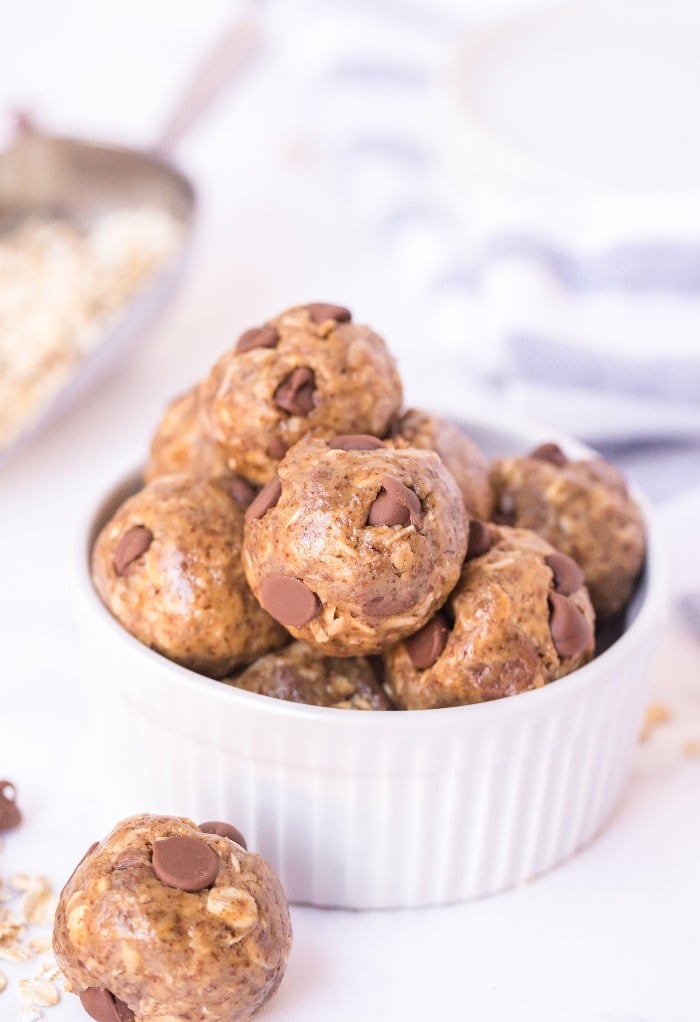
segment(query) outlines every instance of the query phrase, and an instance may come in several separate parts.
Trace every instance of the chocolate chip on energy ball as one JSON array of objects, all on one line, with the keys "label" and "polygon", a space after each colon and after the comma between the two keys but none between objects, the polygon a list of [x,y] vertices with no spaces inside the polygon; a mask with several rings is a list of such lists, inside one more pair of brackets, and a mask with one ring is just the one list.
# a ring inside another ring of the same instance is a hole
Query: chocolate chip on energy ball
[{"label": "chocolate chip on energy ball", "polygon": [[346,434],[339,435],[328,441],[329,448],[347,451],[355,450],[364,451],[374,450],[385,447],[385,444],[378,438],[368,434]]},{"label": "chocolate chip on energy ball", "polygon": [[117,575],[122,576],[130,565],[148,550],[153,540],[153,535],[149,529],[139,525],[131,528],[122,536],[116,548],[113,559],[114,569]]},{"label": "chocolate chip on energy ball", "polygon": [[16,803],[16,789],[13,783],[8,780],[0,780],[0,832],[12,829],[20,824],[22,818],[21,813]]},{"label": "chocolate chip on energy ball", "polygon": [[186,836],[177,835],[156,840],[153,846],[152,858],[153,868],[158,879],[167,886],[190,892],[198,892],[211,886],[216,880],[219,869],[219,859],[213,848],[203,840]]},{"label": "chocolate chip on energy ball", "polygon": [[198,825],[199,829],[205,833],[209,833],[228,838],[247,850],[247,844],[244,837],[239,830],[229,823],[221,821],[207,821]]},{"label": "chocolate chip on energy ball", "polygon": [[559,467],[564,467],[568,462],[567,457],[558,445],[552,442],[541,444],[526,456],[533,459],[548,462]]},{"label": "chocolate chip on energy ball", "polygon": [[270,509],[276,505],[280,497],[282,490],[282,486],[279,476],[274,476],[260,491],[245,512],[245,517],[248,521],[262,518]]},{"label": "chocolate chip on energy ball", "polygon": [[135,1017],[134,1012],[122,1001],[105,988],[91,987],[79,993],[80,1001],[87,1014],[97,1022],[133,1022]]},{"label": "chocolate chip on energy ball", "polygon": [[306,307],[310,317],[314,323],[319,325],[329,320],[334,320],[339,323],[351,321],[352,317],[351,311],[344,307],[336,305],[324,303],[310,303]]},{"label": "chocolate chip on energy ball", "polygon": [[298,578],[272,573],[263,580],[260,591],[262,606],[274,619],[286,626],[301,628],[319,614],[321,606],[317,596]]},{"label": "chocolate chip on energy ball", "polygon": [[233,476],[229,482],[229,490],[233,498],[239,503],[247,507],[252,503],[256,496],[258,491],[251,483],[239,476]]},{"label": "chocolate chip on energy ball", "polygon": [[366,524],[373,526],[392,526],[397,525],[404,526],[413,525],[417,530],[421,523],[421,503],[416,493],[411,489],[392,477],[387,476],[381,479],[381,490],[371,506]]},{"label": "chocolate chip on energy ball", "polygon": [[315,377],[313,371],[309,367],[301,366],[296,368],[279,384],[274,393],[274,399],[276,406],[292,415],[304,417],[310,413],[314,406]]},{"label": "chocolate chip on energy ball", "polygon": [[571,557],[558,552],[545,556],[545,563],[551,568],[554,578],[554,587],[556,592],[564,596],[569,596],[581,588],[584,582],[584,574],[580,567]]},{"label": "chocolate chip on energy ball", "polygon": [[577,656],[587,648],[593,637],[593,631],[591,626],[577,606],[566,596],[553,592],[549,597],[550,607],[550,629],[554,646],[561,657]]},{"label": "chocolate chip on energy ball", "polygon": [[267,326],[259,328],[254,328],[247,331],[242,334],[238,341],[235,349],[237,353],[243,353],[256,348],[275,348],[279,342],[279,333],[274,327]]},{"label": "chocolate chip on energy ball", "polygon": [[492,542],[490,530],[486,524],[476,519],[472,519],[469,523],[468,546],[465,561],[469,561],[486,553],[491,548]]},{"label": "chocolate chip on energy ball", "polygon": [[266,452],[268,456],[278,461],[283,459],[287,452],[287,446],[279,436],[273,436],[270,440]]},{"label": "chocolate chip on energy ball", "polygon": [[439,610],[436,615],[424,626],[417,632],[404,640],[404,646],[413,665],[418,670],[424,670],[433,666],[441,655],[446,646],[450,630],[446,616]]}]

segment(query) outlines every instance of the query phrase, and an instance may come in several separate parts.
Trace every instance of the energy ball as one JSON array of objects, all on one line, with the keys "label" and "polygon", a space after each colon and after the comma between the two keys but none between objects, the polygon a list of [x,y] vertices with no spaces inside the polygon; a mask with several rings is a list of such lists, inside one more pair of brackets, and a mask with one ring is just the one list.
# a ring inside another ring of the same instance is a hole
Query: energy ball
[{"label": "energy ball", "polygon": [[519,528],[531,529],[543,537],[557,549],[575,560],[581,567],[598,619],[603,622],[622,611],[630,600],[645,557],[645,530],[640,510],[630,496],[624,479],[617,469],[602,459],[572,461],[553,443],[543,445],[528,455],[498,459],[491,466],[490,476],[495,496],[497,512],[502,520]]},{"label": "energy ball", "polygon": [[306,434],[369,433],[384,437],[402,402],[402,389],[396,366],[381,337],[367,327],[353,324],[349,310],[341,307],[318,303],[290,309],[265,325],[243,333],[233,350],[221,358],[202,385],[200,412],[207,435],[225,447],[230,466],[243,477],[260,484],[269,481],[285,452]]},{"label": "energy ball", "polygon": [[377,710],[392,710],[392,704],[378,680],[370,660],[364,657],[342,658],[323,656],[304,643],[297,640],[279,652],[265,655],[232,679],[224,679],[226,683],[251,692],[298,703],[342,709]]},{"label": "energy ball", "polygon": [[402,415],[392,426],[391,439],[397,448],[413,447],[432,450],[436,452],[455,479],[461,492],[467,512],[476,518],[487,520],[492,516],[493,500],[489,478],[488,463],[475,443],[454,423],[449,420],[412,408]]},{"label": "energy ball", "polygon": [[219,678],[289,640],[285,631],[257,603],[247,585],[241,562],[245,508],[221,484],[180,475],[158,477],[126,501],[102,530],[92,552],[92,574],[95,587],[108,609],[131,634],[166,657],[203,674]]},{"label": "energy ball", "polygon": [[263,489],[246,513],[243,559],[247,580],[261,605],[290,632],[327,656],[372,655],[421,627],[443,603],[458,579],[467,544],[468,525],[457,484],[434,452],[416,449],[394,450],[372,436],[348,435],[325,440],[308,437],[295,446],[280,464],[278,475]]},{"label": "energy ball", "polygon": [[398,708],[425,709],[475,703],[505,697],[542,686],[575,670],[592,658],[594,649],[594,613],[579,566],[532,531],[478,524],[471,531],[470,547],[459,582],[446,604],[425,627],[385,653],[386,687]]},{"label": "energy ball", "polygon": [[230,470],[224,449],[206,435],[199,413],[199,387],[197,386],[174,400],[168,405],[151,441],[149,456],[144,475],[147,483],[158,476],[182,473],[203,478],[214,478],[229,474]]},{"label": "energy ball", "polygon": [[54,925],[54,954],[72,992],[78,995],[88,1015],[100,1022],[244,1022],[253,1017],[280,985],[291,946],[291,928],[285,892],[266,860],[246,850],[236,829],[226,824],[206,823],[201,828],[186,818],[143,814],[123,820],[103,841],[90,847],[61,892]]}]

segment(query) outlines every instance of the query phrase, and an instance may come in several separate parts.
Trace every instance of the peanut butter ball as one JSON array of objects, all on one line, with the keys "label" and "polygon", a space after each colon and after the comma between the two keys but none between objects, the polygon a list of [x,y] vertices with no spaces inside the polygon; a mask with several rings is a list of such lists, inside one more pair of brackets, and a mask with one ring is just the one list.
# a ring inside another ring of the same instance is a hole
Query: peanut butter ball
[{"label": "peanut butter ball", "polygon": [[326,655],[347,656],[372,654],[421,627],[442,604],[458,579],[467,544],[467,521],[457,484],[434,452],[416,449],[394,450],[372,436],[352,435],[326,440],[307,438],[291,449],[279,466],[279,474],[266,486],[246,512],[243,561],[248,582],[262,606],[294,635]]},{"label": "peanut butter ball", "polygon": [[225,484],[203,480],[184,475],[159,476],[121,506],[99,535],[92,552],[93,583],[106,606],[127,630],[145,644],[182,665],[213,677],[221,677],[288,641],[287,632],[260,607],[247,586],[241,562],[245,507],[231,495]]},{"label": "peanut butter ball", "polygon": [[293,308],[264,325],[244,332],[232,351],[222,357],[202,385],[200,396],[200,414],[207,436],[224,447],[231,468],[254,483],[263,484],[275,474],[277,464],[287,450],[307,434],[368,433],[383,437],[401,405],[402,388],[395,364],[382,339],[368,327],[354,324],[347,308],[317,303]]},{"label": "peanut butter ball", "polygon": [[529,455],[497,459],[491,466],[490,475],[495,497],[496,511],[502,521],[537,532],[557,549],[575,560],[581,567],[598,619],[603,622],[625,609],[631,597],[644,561],[646,542],[642,513],[629,493],[624,478],[618,470],[602,459],[570,460],[556,444],[543,444]]},{"label": "peanut butter ball", "polygon": [[199,413],[199,387],[197,386],[173,400],[168,406],[151,441],[149,456],[144,475],[147,483],[158,476],[183,473],[200,478],[208,479],[228,476],[231,472],[224,449],[206,435]]},{"label": "peanut butter ball", "polygon": [[386,686],[398,708],[425,709],[474,703],[496,699],[540,687],[577,669],[592,658],[594,649],[594,614],[579,566],[532,531],[479,524],[471,528],[470,548],[458,583],[444,607],[419,631],[385,652]]},{"label": "peanut butter ball", "polygon": [[365,657],[338,658],[322,655],[305,643],[297,641],[277,652],[266,654],[237,675],[223,681],[240,689],[293,702],[343,709],[376,710],[388,710],[394,708],[377,677],[372,663]]},{"label": "peanut butter ball", "polygon": [[248,1022],[276,991],[283,977],[291,945],[291,927],[285,893],[270,866],[259,856],[246,850],[234,828],[222,823],[196,824],[184,817],[143,815],[126,818],[101,842],[90,847],[61,892],[54,925],[54,952],[70,991],[78,995],[88,1015],[101,1022]]},{"label": "peanut butter ball", "polygon": [[409,409],[392,425],[391,440],[397,448],[413,447],[432,450],[436,452],[455,479],[462,494],[466,512],[479,519],[488,520],[491,516],[493,504],[488,463],[476,444],[463,430],[450,420],[416,409]]}]

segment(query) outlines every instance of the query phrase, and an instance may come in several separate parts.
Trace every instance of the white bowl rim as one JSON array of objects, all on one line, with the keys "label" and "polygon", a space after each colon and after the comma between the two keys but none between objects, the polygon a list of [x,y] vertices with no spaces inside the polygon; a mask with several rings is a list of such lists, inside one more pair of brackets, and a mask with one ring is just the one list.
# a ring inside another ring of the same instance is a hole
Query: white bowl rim
[{"label": "white bowl rim", "polygon": [[[117,640],[126,643],[150,668],[171,673],[180,685],[199,697],[216,698],[290,722],[324,721],[324,725],[364,733],[383,726],[390,713],[394,728],[450,728],[461,718],[466,724],[467,714],[473,725],[545,707],[551,701],[573,696],[602,674],[613,676],[618,665],[627,659],[627,651],[652,628],[660,628],[665,617],[667,601],[666,567],[654,514],[647,499],[631,484],[629,490],[643,512],[647,536],[646,562],[635,599],[639,603],[634,618],[619,638],[586,665],[552,683],[516,695],[475,704],[405,711],[344,712],[335,708],[296,703],[246,691],[200,674],[170,660],[131,635],[105,607],[93,586],[90,571],[90,553],[98,525],[106,507],[130,480],[136,481],[142,472],[139,468],[123,475],[107,492],[101,493],[79,531],[77,585],[82,598]],[[525,440],[524,449],[549,440],[580,458],[599,456],[593,449],[555,430],[525,424],[504,416],[486,416],[480,413],[478,418],[464,418],[460,425],[499,433],[516,432]]]}]

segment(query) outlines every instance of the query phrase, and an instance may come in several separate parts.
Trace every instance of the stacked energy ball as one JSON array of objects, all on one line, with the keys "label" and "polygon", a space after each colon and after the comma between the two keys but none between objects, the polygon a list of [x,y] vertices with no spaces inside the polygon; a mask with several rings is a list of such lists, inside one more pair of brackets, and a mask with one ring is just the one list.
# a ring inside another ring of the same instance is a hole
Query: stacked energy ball
[{"label": "stacked energy ball", "polygon": [[293,308],[267,323],[247,330],[200,384],[170,405],[153,439],[143,489],[127,500],[103,529],[93,549],[93,581],[105,605],[132,634],[168,658],[225,683],[265,695],[324,706],[373,710],[433,708],[479,702],[533,689],[570,673],[594,656],[596,619],[604,624],[624,612],[645,559],[643,519],[618,472],[602,460],[572,461],[554,444],[489,464],[470,438],[450,422],[419,410],[403,410],[401,381],[384,341],[368,327],[356,325],[344,307],[318,303]]}]

